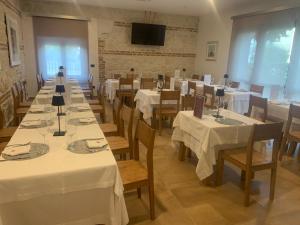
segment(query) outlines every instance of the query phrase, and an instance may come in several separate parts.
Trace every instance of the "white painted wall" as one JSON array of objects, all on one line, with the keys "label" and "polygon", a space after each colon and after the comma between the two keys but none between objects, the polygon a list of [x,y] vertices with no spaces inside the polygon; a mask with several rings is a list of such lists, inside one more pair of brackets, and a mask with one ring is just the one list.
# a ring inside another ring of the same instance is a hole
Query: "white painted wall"
[{"label": "white painted wall", "polygon": [[36,79],[37,69],[36,55],[35,48],[34,40],[33,23],[32,17],[28,16],[22,16],[22,27],[23,33],[24,53],[24,60],[25,78],[27,81],[28,95],[32,97],[36,95],[37,89],[37,83]]}]

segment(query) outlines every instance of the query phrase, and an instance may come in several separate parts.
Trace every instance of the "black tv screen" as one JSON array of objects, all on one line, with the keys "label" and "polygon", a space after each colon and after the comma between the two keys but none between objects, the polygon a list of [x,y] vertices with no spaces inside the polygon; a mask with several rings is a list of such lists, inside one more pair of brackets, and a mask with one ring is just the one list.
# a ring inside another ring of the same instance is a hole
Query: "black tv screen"
[{"label": "black tv screen", "polygon": [[131,43],[134,44],[147,45],[151,45],[164,46],[165,38],[165,34],[166,26],[164,25],[149,24],[139,23],[132,23],[132,30]]}]

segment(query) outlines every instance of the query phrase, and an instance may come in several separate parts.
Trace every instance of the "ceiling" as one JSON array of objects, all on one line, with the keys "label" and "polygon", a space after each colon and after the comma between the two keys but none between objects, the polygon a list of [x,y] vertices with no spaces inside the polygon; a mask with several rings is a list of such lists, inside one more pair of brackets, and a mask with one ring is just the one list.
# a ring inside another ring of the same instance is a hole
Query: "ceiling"
[{"label": "ceiling", "polygon": [[148,11],[167,13],[173,14],[198,16],[217,10],[229,10],[251,6],[250,7],[256,6],[263,3],[265,10],[271,7],[275,7],[286,6],[298,2],[299,4],[299,0],[34,0],[37,1],[41,1],[66,2],[81,5],[86,5],[106,7],[115,8]]}]

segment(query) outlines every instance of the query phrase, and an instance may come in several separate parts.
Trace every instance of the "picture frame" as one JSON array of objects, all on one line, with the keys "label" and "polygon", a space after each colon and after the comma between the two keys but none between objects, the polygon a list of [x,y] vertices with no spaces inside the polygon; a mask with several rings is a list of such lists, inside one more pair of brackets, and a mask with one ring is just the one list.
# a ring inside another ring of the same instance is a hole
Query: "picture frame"
[{"label": "picture frame", "polygon": [[211,42],[207,42],[206,56],[206,60],[209,61],[216,61],[217,57],[218,45],[218,41],[209,41]]},{"label": "picture frame", "polygon": [[10,65],[12,66],[16,66],[21,64],[20,53],[20,46],[19,27],[17,21],[17,20],[6,14],[5,17],[6,25],[7,37],[9,52]]}]

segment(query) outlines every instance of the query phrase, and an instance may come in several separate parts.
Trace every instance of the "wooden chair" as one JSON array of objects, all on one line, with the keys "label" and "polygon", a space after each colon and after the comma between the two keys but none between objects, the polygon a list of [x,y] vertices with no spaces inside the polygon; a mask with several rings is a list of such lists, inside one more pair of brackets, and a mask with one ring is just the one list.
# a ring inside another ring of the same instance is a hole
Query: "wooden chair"
[{"label": "wooden chair", "polygon": [[105,123],[99,124],[100,127],[106,137],[111,136],[118,136],[119,134],[119,119],[121,106],[121,102],[120,102],[119,98],[116,97],[113,101],[113,123]]},{"label": "wooden chair", "polygon": [[230,85],[231,88],[239,88],[240,84],[240,82],[238,82],[232,81]]},{"label": "wooden chair", "polygon": [[192,75],[192,79],[196,80],[200,80],[200,75],[194,74]]},{"label": "wooden chair", "polygon": [[[269,199],[272,201],[274,198],[277,164],[277,160],[279,148],[280,140],[281,140],[283,123],[271,123],[267,124],[255,124],[252,130],[247,147],[239,149],[227,150],[219,151],[218,160],[217,183],[220,184],[222,183],[223,170],[224,166],[224,159],[238,167],[243,171],[245,171],[246,176],[245,183],[245,190],[244,205],[248,206],[250,202],[250,190],[251,180],[254,172],[269,169],[271,170],[271,175],[270,190]],[[254,150],[253,146],[255,142],[262,141],[266,141],[269,140],[274,140],[273,144],[272,155],[271,157],[267,154]]]},{"label": "wooden chair", "polygon": [[135,80],[138,76],[137,74],[128,73],[126,76],[127,79],[131,79]]},{"label": "wooden chair", "polygon": [[101,88],[104,88],[104,84],[100,83],[99,84],[99,85],[97,89],[97,98],[95,99],[87,99],[87,101],[89,104],[90,105],[97,105],[101,104],[100,105],[102,104],[101,101],[100,102],[102,96],[101,95],[103,94],[105,98],[105,93],[101,93]]},{"label": "wooden chair", "polygon": [[194,108],[195,100],[195,96],[187,95],[183,96],[181,96],[181,110],[184,111],[189,110],[193,110]]},{"label": "wooden chair", "polygon": [[93,84],[93,76],[91,73],[89,76],[88,82],[88,86],[86,86],[82,87],[83,94],[91,99],[93,99],[93,91],[95,87]]},{"label": "wooden chair", "polygon": [[98,94],[97,99],[98,97],[99,104],[94,104],[90,105],[91,109],[92,110],[94,114],[99,114],[102,121],[104,123],[106,119],[105,110],[105,99],[104,95],[105,91],[105,86],[100,83],[98,90]]},{"label": "wooden chair", "polygon": [[250,92],[253,92],[258,93],[262,95],[264,90],[264,86],[256,85],[257,84],[252,84],[250,88]]},{"label": "wooden chair", "polygon": [[193,90],[193,95],[196,95],[196,82],[188,81],[188,90],[187,95],[191,95],[191,90]]},{"label": "wooden chair", "polygon": [[299,124],[297,124],[298,126],[297,128],[293,127],[293,121],[294,119],[299,120],[300,118],[300,106],[298,106],[291,104],[289,110],[289,114],[287,122],[285,128],[281,145],[279,158],[281,161],[283,156],[287,151],[289,149],[291,150],[288,152],[293,152],[296,148],[298,143],[300,143],[300,133]]},{"label": "wooden chair", "polygon": [[42,86],[43,86],[42,83],[41,75],[37,73],[36,76],[37,86],[39,92]]},{"label": "wooden chair", "polygon": [[5,123],[4,122],[6,121],[5,118],[3,111],[2,107],[1,109],[2,104],[5,104],[6,101],[9,101],[10,96],[11,98],[11,93],[12,92],[8,91],[7,92],[1,95],[0,98],[0,142],[8,142],[13,135],[17,129],[17,127],[5,127]]},{"label": "wooden chair", "polygon": [[122,77],[121,74],[113,74],[113,79],[120,79]]},{"label": "wooden chair", "polygon": [[165,75],[164,82],[165,82],[164,85],[165,90],[166,89],[170,89],[170,80],[171,80],[170,76]]},{"label": "wooden chair", "polygon": [[17,93],[17,94],[19,97],[19,106],[22,107],[27,107],[27,108],[31,106],[32,102],[33,101],[23,101],[25,100],[24,93],[22,86],[21,80],[20,82],[16,82],[14,83],[15,89]]},{"label": "wooden chair", "polygon": [[212,86],[204,85],[203,92],[203,96],[205,96],[205,106],[209,108],[213,108],[212,109],[216,108],[215,103],[215,93],[214,86]]},{"label": "wooden chair", "polygon": [[155,87],[154,83],[154,79],[152,78],[141,78],[141,89],[147,89],[151,90]]},{"label": "wooden chair", "polygon": [[[110,147],[113,153],[121,155],[121,159],[126,159],[126,154],[129,153],[131,159],[133,158],[132,141],[132,133],[133,119],[133,115],[134,109],[131,108],[125,105],[123,105],[120,112],[119,129],[119,136],[111,136],[107,137],[107,140]],[[126,133],[125,130],[125,125],[127,125],[127,131]],[[126,139],[126,134],[127,132],[127,137]]]},{"label": "wooden chair", "polygon": [[[254,118],[260,121],[265,122],[267,118],[268,99],[259,97],[252,95],[250,95],[250,98],[248,112],[243,115]],[[260,109],[261,112],[257,111]]]},{"label": "wooden chair", "polygon": [[11,88],[12,98],[13,96],[14,110],[14,118],[15,122],[14,122],[17,127],[24,116],[25,116],[29,109],[29,107],[21,107],[20,104],[20,98],[17,92],[15,87],[13,85]]},{"label": "wooden chair", "polygon": [[119,97],[121,101],[122,105],[124,102],[127,106],[134,107],[134,97],[135,95],[133,85],[133,79],[131,78],[120,78],[119,81],[119,89],[116,93],[117,97]]},{"label": "wooden chair", "polygon": [[[141,186],[148,186],[149,196],[150,213],[150,217],[153,221],[155,218],[155,213],[154,190],[154,186],[153,163],[153,152],[155,137],[155,130],[153,129],[140,119],[137,124],[136,130],[134,138],[134,160],[117,161],[120,173],[123,183],[125,191],[136,189],[138,193],[138,197],[141,198]],[[139,146],[140,142],[146,149],[146,169],[143,165],[139,160]]]},{"label": "wooden chair", "polygon": [[[158,119],[159,127],[159,135],[161,135],[162,123],[162,121],[164,117],[168,117],[172,119],[176,117],[176,116],[179,111],[180,107],[180,91],[174,90],[176,91],[161,91],[160,98],[160,103],[158,108],[154,110],[154,120],[155,122],[157,118]],[[171,104],[164,105],[164,101],[171,101],[173,100],[174,102],[174,104],[169,105]]]}]

